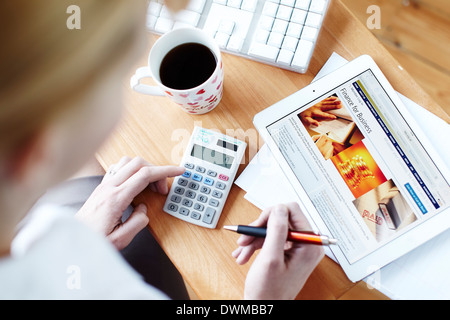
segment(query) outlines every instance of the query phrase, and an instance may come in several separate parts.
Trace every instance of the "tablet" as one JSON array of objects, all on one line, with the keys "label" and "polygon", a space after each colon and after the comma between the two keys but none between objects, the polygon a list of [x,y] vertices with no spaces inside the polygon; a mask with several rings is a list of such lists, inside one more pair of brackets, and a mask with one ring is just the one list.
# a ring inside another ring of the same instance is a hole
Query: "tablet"
[{"label": "tablet", "polygon": [[448,168],[434,149],[373,60],[366,55],[352,61],[301,90],[257,114],[253,120],[255,126],[269,147],[284,173],[297,193],[300,206],[315,230],[338,240],[338,245],[329,247],[351,281],[358,281],[427,241],[450,227],[450,177]]}]

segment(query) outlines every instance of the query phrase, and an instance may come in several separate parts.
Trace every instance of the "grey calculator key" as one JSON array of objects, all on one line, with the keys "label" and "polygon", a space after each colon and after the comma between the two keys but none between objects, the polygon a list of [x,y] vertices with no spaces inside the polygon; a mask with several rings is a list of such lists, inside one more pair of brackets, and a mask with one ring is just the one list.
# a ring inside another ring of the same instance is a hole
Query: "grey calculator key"
[{"label": "grey calculator key", "polygon": [[223,190],[225,189],[226,185],[225,183],[218,181],[216,184],[216,188]]},{"label": "grey calculator key", "polygon": [[200,219],[201,215],[200,213],[193,211],[191,214],[191,218],[198,220]]},{"label": "grey calculator key", "polygon": [[182,186],[187,186],[188,182],[188,180],[183,178],[179,178],[178,180],[178,184]]},{"label": "grey calculator key", "polygon": [[216,198],[221,198],[223,194],[223,193],[217,190],[215,190],[212,192],[212,196]]},{"label": "grey calculator key", "polygon": [[183,199],[182,204],[183,205],[189,207],[191,207],[193,203],[192,201],[187,199]]},{"label": "grey calculator key", "polygon": [[192,169],[194,168],[194,164],[190,163],[185,163],[184,166],[185,168]]},{"label": "grey calculator key", "polygon": [[197,165],[196,170],[197,172],[204,173],[206,170],[204,167],[198,166]]},{"label": "grey calculator key", "polygon": [[210,199],[209,204],[210,205],[216,207],[220,206],[219,205],[219,201],[215,199]]},{"label": "grey calculator key", "polygon": [[204,223],[211,224],[213,219],[216,212],[216,210],[210,207],[209,206],[206,210],[202,220]]},{"label": "grey calculator key", "polygon": [[204,195],[202,195],[200,194],[197,198],[197,200],[203,203],[205,203],[208,199],[209,198]]},{"label": "grey calculator key", "polygon": [[185,190],[184,188],[177,186],[174,188],[174,193],[181,195],[183,195],[183,194]]},{"label": "grey calculator key", "polygon": [[170,203],[169,203],[167,207],[168,209],[169,210],[175,212],[178,210],[178,206],[176,204]]},{"label": "grey calculator key", "polygon": [[217,172],[216,172],[212,170],[208,170],[207,172],[207,176],[208,175],[212,177],[216,177],[217,176]]},{"label": "grey calculator key", "polygon": [[204,206],[201,204],[200,203],[196,203],[194,206],[194,210],[202,211],[204,210]]},{"label": "grey calculator key", "polygon": [[177,195],[175,195],[175,194],[171,196],[170,200],[176,203],[180,203],[181,199],[181,197]]},{"label": "grey calculator key", "polygon": [[187,215],[185,216],[189,215],[189,209],[182,207],[181,209],[180,207],[179,213],[183,215]]},{"label": "grey calculator key", "polygon": [[195,182],[190,182],[188,186],[189,188],[194,190],[198,190],[199,186],[199,184]]},{"label": "grey calculator key", "polygon": [[205,194],[209,194],[211,190],[209,187],[203,186],[200,188],[200,192],[204,193]]},{"label": "grey calculator key", "polygon": [[187,197],[193,199],[195,198],[196,194],[194,191],[190,190],[188,190],[185,195]]}]

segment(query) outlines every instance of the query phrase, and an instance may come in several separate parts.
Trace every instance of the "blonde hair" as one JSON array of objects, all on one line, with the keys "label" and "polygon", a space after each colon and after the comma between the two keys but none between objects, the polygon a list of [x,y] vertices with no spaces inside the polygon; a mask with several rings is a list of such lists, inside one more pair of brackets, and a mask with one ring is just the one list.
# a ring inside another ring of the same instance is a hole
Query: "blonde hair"
[{"label": "blonde hair", "polygon": [[[12,151],[16,147],[27,140],[48,121],[55,117],[68,102],[81,94],[112,65],[125,56],[137,36],[136,28],[145,28],[145,1],[134,0],[15,0],[13,1],[0,1],[0,20],[2,24],[0,31],[0,42],[2,46],[0,53],[0,156]],[[81,30],[69,29],[66,23],[71,14],[66,12],[69,5],[77,5],[81,12]]]}]

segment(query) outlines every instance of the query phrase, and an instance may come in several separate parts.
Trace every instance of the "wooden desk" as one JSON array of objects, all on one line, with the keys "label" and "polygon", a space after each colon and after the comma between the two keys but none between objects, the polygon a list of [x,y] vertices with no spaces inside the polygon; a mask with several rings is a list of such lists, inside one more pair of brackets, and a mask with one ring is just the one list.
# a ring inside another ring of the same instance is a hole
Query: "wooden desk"
[{"label": "wooden desk", "polygon": [[[194,125],[215,129],[228,134],[232,128],[235,137],[246,141],[249,145],[245,162],[239,169],[238,176],[263,144],[252,124],[252,118],[258,112],[309,84],[315,75],[334,51],[350,60],[362,54],[370,54],[383,71],[396,90],[448,121],[448,117],[398,64],[371,34],[346,8],[339,0],[334,0],[331,4],[308,72],[302,75],[223,53],[225,74],[223,99],[218,107],[207,115],[193,116],[185,113],[166,98],[146,96],[134,92],[128,87],[132,72],[124,78],[124,101],[126,112],[123,121],[112,137],[98,154],[98,160],[105,169],[118,161],[123,155],[140,156],[156,165],[173,164],[178,165]],[[237,186],[233,186],[216,230],[206,229],[188,224],[161,211],[166,197],[150,192],[143,193],[137,201],[145,201],[149,209],[150,229],[162,247],[200,299],[239,299],[243,297],[244,280],[251,262],[244,266],[238,266],[230,254],[236,247],[237,235],[222,230],[223,225],[246,224],[256,219],[261,211],[243,198],[246,193]],[[312,275],[298,297],[302,299],[375,298],[385,298],[378,291],[367,289],[365,283],[354,284],[349,281],[339,266],[329,259],[324,258]],[[146,66],[148,50],[134,67]]]}]

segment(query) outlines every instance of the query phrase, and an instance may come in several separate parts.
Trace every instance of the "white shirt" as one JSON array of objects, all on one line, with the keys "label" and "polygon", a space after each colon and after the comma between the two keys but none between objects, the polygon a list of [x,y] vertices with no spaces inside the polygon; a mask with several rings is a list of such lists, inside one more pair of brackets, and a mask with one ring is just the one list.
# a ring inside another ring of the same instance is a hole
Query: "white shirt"
[{"label": "white shirt", "polygon": [[150,286],[143,281],[138,273],[133,270],[110,243],[106,239],[95,233],[75,219],[72,214],[59,207],[46,206],[38,209],[31,214],[30,221],[20,231],[12,243],[11,256],[0,259],[0,299],[165,299],[169,298],[157,289]]}]

